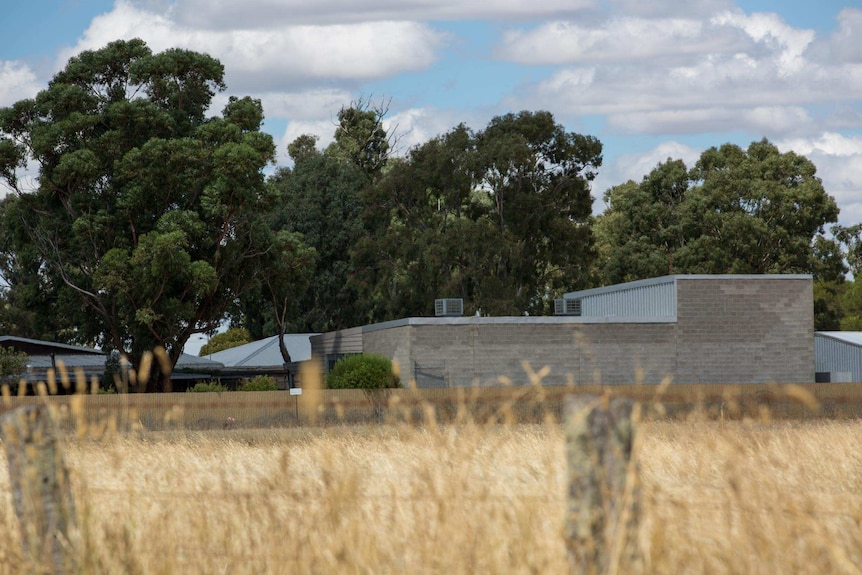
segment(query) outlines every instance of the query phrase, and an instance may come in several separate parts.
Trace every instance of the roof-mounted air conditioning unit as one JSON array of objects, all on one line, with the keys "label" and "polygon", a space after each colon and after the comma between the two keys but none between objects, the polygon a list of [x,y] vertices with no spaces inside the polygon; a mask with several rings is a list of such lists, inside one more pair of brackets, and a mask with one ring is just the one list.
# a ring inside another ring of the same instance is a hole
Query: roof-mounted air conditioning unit
[{"label": "roof-mounted air conditioning unit", "polygon": [[581,299],[570,299],[560,298],[554,300],[555,315],[581,316]]},{"label": "roof-mounted air conditioning unit", "polygon": [[463,315],[463,299],[459,298],[444,298],[444,299],[435,299],[435,316],[440,317],[459,317]]}]

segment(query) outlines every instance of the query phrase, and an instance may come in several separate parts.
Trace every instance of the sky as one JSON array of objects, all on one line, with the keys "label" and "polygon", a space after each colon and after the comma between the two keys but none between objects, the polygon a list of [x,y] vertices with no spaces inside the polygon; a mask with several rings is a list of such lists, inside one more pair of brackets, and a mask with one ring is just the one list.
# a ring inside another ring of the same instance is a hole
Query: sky
[{"label": "sky", "polygon": [[784,151],[794,151],[812,159],[827,191],[839,202],[841,224],[862,223],[862,0],[844,0],[541,0],[242,0],[27,0],[4,7],[4,30],[0,38],[0,107],[34,96],[72,56],[119,39],[143,38],[155,53],[175,46],[208,53],[224,63],[228,90],[216,98],[213,114],[219,112],[230,95],[259,97],[266,113],[265,128],[278,144],[278,165],[288,165],[287,144],[303,133],[317,134],[321,148],[331,141],[338,109],[362,98],[388,107],[387,126],[397,134],[399,154],[462,123],[480,131],[494,116],[522,110],[549,110],[567,130],[597,137],[604,144],[604,163],[593,186],[594,213],[602,212],[604,191],[630,179],[639,181],[659,162],[674,157],[692,166],[703,150],[729,142],[743,146],[766,137]]}]

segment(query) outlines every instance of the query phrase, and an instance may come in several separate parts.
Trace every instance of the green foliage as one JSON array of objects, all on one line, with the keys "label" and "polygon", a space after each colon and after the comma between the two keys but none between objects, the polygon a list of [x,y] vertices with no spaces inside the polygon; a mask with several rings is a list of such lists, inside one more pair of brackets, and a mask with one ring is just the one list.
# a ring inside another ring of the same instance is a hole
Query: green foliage
[{"label": "green foliage", "polygon": [[358,354],[345,357],[339,360],[327,375],[326,382],[327,387],[331,389],[361,389],[368,391],[400,387],[400,382],[398,376],[394,374],[391,361],[387,358],[376,354]]},{"label": "green foliage", "polygon": [[388,110],[385,106],[374,106],[369,100],[361,99],[341,109],[338,114],[338,126],[334,135],[333,152],[357,166],[370,178],[375,179],[383,170],[389,157],[391,135],[384,129],[382,121]]},{"label": "green foliage", "polygon": [[278,388],[275,380],[273,377],[264,375],[259,375],[245,382],[240,386],[239,391],[276,391]]},{"label": "green foliage", "polygon": [[844,313],[842,301],[842,295],[846,290],[846,282],[815,280],[813,287],[814,303],[814,330],[819,331],[836,331],[841,329],[841,324]]},{"label": "green foliage", "polygon": [[105,366],[105,370],[101,376],[99,389],[100,393],[117,393],[117,383],[124,375],[122,372],[121,355],[118,350],[110,350],[106,355]]},{"label": "green foliage", "polygon": [[[257,289],[269,263],[294,257],[294,246],[273,245],[267,217],[275,199],[261,170],[276,157],[272,138],[259,130],[264,117],[260,100],[231,97],[219,116],[206,117],[215,94],[225,89],[223,66],[211,56],[174,48],[154,55],[142,40],[115,41],[100,50],[82,52],[71,60],[36,97],[0,110],[0,177],[17,192],[0,202],[0,265],[9,287],[0,318],[31,338],[54,332],[62,339],[122,350],[136,367],[145,352],[163,346],[174,365],[190,335],[217,327],[234,304]],[[20,188],[13,171],[30,157],[40,168],[38,189],[29,194]],[[160,370],[154,370],[146,390],[161,391]],[[290,291],[290,286],[277,285],[279,292]],[[295,281],[280,273],[278,281]]]},{"label": "green foliage", "polygon": [[782,153],[766,139],[752,143],[746,150],[731,144],[706,150],[691,171],[678,159],[661,163],[639,183],[630,182],[609,189],[604,195],[609,208],[597,219],[596,232],[601,256],[600,273],[602,283],[616,283],[672,273],[813,273],[823,279],[836,279],[844,272],[837,244],[823,236],[825,224],[837,220],[838,209],[834,199],[825,192],[812,162],[792,152]]},{"label": "green foliage", "polygon": [[840,317],[839,326],[841,330],[854,331],[862,329],[862,281],[854,279],[854,281],[845,283],[838,292],[838,298],[840,313]]},{"label": "green foliage", "polygon": [[361,297],[374,305],[370,316],[375,320],[433,313],[433,300],[439,297],[464,297],[467,314],[478,310],[491,315],[547,313],[553,294],[586,286],[593,253],[590,183],[602,161],[600,141],[591,137],[565,131],[548,112],[524,112],[494,118],[483,131],[475,133],[463,125],[410,151],[405,160],[393,163],[378,184],[366,191],[364,217],[367,232],[353,250]]},{"label": "green foliage", "polygon": [[832,233],[836,240],[846,249],[846,258],[850,273],[855,277],[859,275],[862,270],[862,223],[849,226],[845,226],[837,225],[832,227]]},{"label": "green foliage", "polygon": [[[261,300],[273,302],[267,310],[267,317],[259,318],[260,336],[289,332],[320,332],[360,325],[366,318],[352,278],[355,272],[350,252],[364,234],[361,216],[363,191],[369,183],[368,176],[356,165],[331,152],[320,152],[313,148],[313,139],[302,136],[289,146],[296,162],[293,168],[279,170],[268,182],[279,199],[272,226],[286,250],[293,249],[294,258],[272,263],[273,278],[294,278],[292,290],[278,290],[263,283],[260,296],[252,300],[246,310]],[[293,260],[297,265],[286,265]]]},{"label": "green foliage", "polygon": [[251,340],[251,336],[248,330],[244,328],[231,328],[223,333],[217,334],[211,337],[206,344],[202,346],[198,354],[201,358],[214,353],[249,343]]},{"label": "green foliage", "polygon": [[188,389],[188,392],[200,393],[207,392],[226,392],[230,390],[224,385],[217,381],[210,381],[208,382],[198,382],[192,387]]},{"label": "green foliage", "polygon": [[20,378],[25,374],[29,360],[29,356],[24,352],[19,352],[11,347],[6,348],[0,347],[0,383],[4,383],[12,385],[17,384]]}]

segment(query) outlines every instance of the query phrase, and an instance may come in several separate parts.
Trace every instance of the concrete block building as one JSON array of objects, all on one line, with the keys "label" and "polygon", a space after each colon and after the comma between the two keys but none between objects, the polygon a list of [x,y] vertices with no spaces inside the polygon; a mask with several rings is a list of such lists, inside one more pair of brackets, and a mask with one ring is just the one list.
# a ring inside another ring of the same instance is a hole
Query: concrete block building
[{"label": "concrete block building", "polygon": [[658,383],[668,376],[678,383],[717,383],[814,382],[813,285],[810,275],[673,275],[565,294],[557,303],[558,315],[538,317],[414,317],[317,335],[311,338],[312,355],[328,369],[338,358],[351,353],[377,353],[388,357],[399,364],[403,381],[414,379],[419,387],[447,387],[530,383],[526,365],[534,372],[549,368],[542,382],[547,385],[601,383],[605,384]]}]

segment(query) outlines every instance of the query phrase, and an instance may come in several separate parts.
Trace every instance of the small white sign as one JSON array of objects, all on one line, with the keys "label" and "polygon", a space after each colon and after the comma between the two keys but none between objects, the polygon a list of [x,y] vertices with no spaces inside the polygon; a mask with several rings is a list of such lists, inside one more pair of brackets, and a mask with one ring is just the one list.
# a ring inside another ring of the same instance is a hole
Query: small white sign
[{"label": "small white sign", "polygon": [[290,388],[290,395],[293,396],[302,395],[302,389],[300,388]]}]

